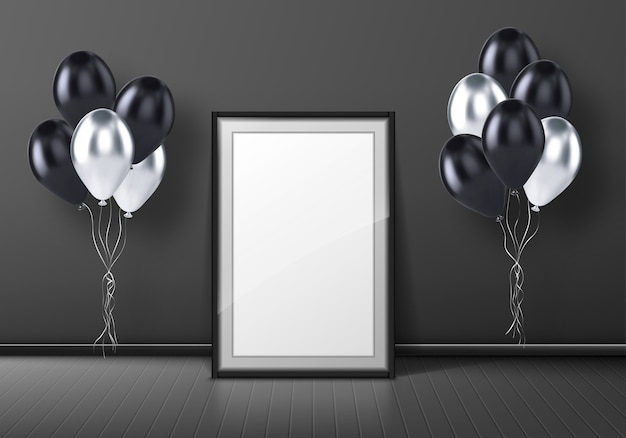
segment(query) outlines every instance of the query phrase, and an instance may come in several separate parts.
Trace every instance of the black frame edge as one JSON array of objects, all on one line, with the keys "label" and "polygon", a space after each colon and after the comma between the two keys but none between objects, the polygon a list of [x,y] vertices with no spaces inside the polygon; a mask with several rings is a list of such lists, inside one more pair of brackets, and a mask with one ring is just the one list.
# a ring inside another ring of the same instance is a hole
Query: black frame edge
[{"label": "black frame edge", "polygon": [[391,373],[384,371],[370,371],[364,370],[356,371],[325,370],[313,371],[304,370],[284,371],[270,370],[264,371],[230,370],[220,371],[219,378],[360,378],[390,378]]},{"label": "black frame edge", "polygon": [[323,111],[297,111],[293,112],[271,111],[243,111],[239,112],[235,111],[220,111],[212,113],[219,117],[230,117],[237,118],[256,117],[279,118],[305,118],[309,117],[314,118],[386,118],[395,113],[389,112],[382,112],[366,111],[362,112],[356,111],[333,111],[329,112]]},{"label": "black frame edge", "polygon": [[[213,308],[212,317],[212,341],[215,348],[212,349],[212,377],[252,377],[265,376],[274,378],[281,377],[379,377],[395,378],[395,348],[394,343],[395,323],[394,319],[395,309],[394,279],[395,273],[394,253],[395,249],[394,241],[395,223],[395,112],[385,111],[381,112],[369,111],[297,111],[293,112],[271,111],[213,111],[212,116],[212,235],[213,242],[212,255],[212,302]],[[220,371],[217,364],[219,359],[219,348],[215,342],[218,337],[217,284],[217,250],[218,234],[216,217],[217,209],[218,178],[217,161],[217,121],[219,117],[242,118],[250,117],[285,118],[384,118],[389,119],[388,140],[388,147],[389,151],[388,164],[390,196],[389,195],[390,211],[388,250],[388,306],[388,361],[389,367],[387,371],[368,371],[346,372],[329,370],[311,371],[261,371],[257,372],[241,371]]]},{"label": "black frame edge", "polygon": [[389,337],[388,341],[389,367],[389,378],[395,378],[395,310],[395,211],[395,112],[389,112],[387,116],[389,121],[388,134],[388,148],[389,154],[388,161],[389,183],[389,202],[390,214],[388,244],[388,257],[387,261],[388,265],[388,325]]},{"label": "black frame edge", "polygon": [[[211,341],[213,346],[219,345],[218,338],[218,332],[219,328],[218,319],[219,315],[217,298],[218,292],[218,262],[219,264],[218,254],[219,234],[217,213],[218,211],[218,146],[218,138],[217,125],[219,114],[218,112],[212,112],[211,175],[212,186],[210,191],[211,195],[211,241],[212,245],[211,252],[211,280],[212,328]],[[211,362],[212,372],[212,377],[218,377],[218,364],[219,356],[218,347],[212,348],[212,358]]]}]

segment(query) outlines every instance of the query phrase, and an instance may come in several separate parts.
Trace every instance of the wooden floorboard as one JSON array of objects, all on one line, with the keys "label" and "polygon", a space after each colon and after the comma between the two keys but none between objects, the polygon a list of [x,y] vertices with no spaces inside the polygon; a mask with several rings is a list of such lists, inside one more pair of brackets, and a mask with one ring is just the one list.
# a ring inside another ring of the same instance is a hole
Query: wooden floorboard
[{"label": "wooden floorboard", "polygon": [[337,436],[344,437],[359,437],[359,432],[358,420],[352,383],[350,379],[337,379],[333,381],[333,389]]},{"label": "wooden floorboard", "polygon": [[41,398],[45,396],[58,380],[64,377],[77,366],[76,362],[70,364],[57,360],[46,372],[31,375],[32,380],[26,379],[26,385],[15,385],[12,389],[12,391],[5,394],[8,397],[3,397],[3,403],[11,403],[11,407],[5,410],[0,416],[0,436],[5,436],[12,431],[19,437],[19,433],[15,431],[15,427],[22,421],[27,414],[32,412],[33,408]]},{"label": "wooden floorboard", "polygon": [[275,379],[266,430],[266,435],[270,437],[287,437],[289,434],[289,428],[291,412],[294,379]]},{"label": "wooden floorboard", "polygon": [[197,360],[185,360],[185,363],[180,367],[181,371],[178,378],[172,386],[170,392],[161,406],[155,420],[147,431],[148,435],[158,433],[168,437],[173,431],[182,411],[187,408],[189,400],[195,385],[198,385],[202,370],[206,366],[206,362]]},{"label": "wooden floorboard", "polygon": [[337,378],[273,379],[269,378],[215,379],[211,378],[211,359],[204,357],[1,357],[0,362],[0,436],[13,437],[123,437],[147,436],[154,437],[360,437],[559,437],[623,437],[626,430],[626,362],[623,357],[397,357],[395,379]]},{"label": "wooden floorboard", "polygon": [[441,359],[442,366],[457,396],[466,409],[467,413],[480,436],[491,437],[504,436],[504,432],[499,428],[496,419],[486,406],[478,391],[473,385],[462,366],[457,360],[459,359],[446,357]]},{"label": "wooden floorboard", "polygon": [[144,367],[130,367],[124,373],[110,388],[97,407],[77,432],[78,435],[85,436],[97,437],[107,430],[110,436],[120,436],[136,416],[139,408],[145,401],[150,390],[157,382],[166,367],[158,357],[149,361],[144,361]]},{"label": "wooden floorboard", "polygon": [[383,428],[378,407],[374,393],[374,389],[369,379],[353,379],[353,385],[356,402],[356,407],[359,423],[359,428],[362,437],[367,438],[383,437]]},{"label": "wooden floorboard", "polygon": [[518,369],[521,375],[533,389],[546,403],[550,408],[561,420],[571,434],[575,436],[598,436],[587,420],[581,414],[563,394],[558,389],[534,364],[530,360],[518,361],[513,360],[512,363],[514,367]]},{"label": "wooden floorboard", "polygon": [[575,362],[567,361],[571,368],[575,370],[580,374],[602,393],[616,403],[622,402],[626,397],[626,381],[610,378],[611,371],[608,367],[597,364],[591,363],[585,360]]},{"label": "wooden floorboard", "polygon": [[[467,411],[455,392],[446,373],[444,368],[438,358],[430,357],[421,359],[424,368],[429,378],[430,383],[445,414],[448,422],[455,436],[474,437],[478,437],[479,433],[469,416]],[[452,368],[449,372],[456,372]]]},{"label": "wooden floorboard", "polygon": [[[502,436],[511,437],[527,437],[522,426],[519,421],[510,408],[502,398],[496,388],[494,388],[474,358],[462,358],[459,360],[462,370],[478,394],[487,410],[494,419],[498,427],[502,432]],[[487,360],[487,358],[481,358],[478,360]]]},{"label": "wooden floorboard", "polygon": [[[166,362],[163,366],[163,370],[141,402],[134,416],[122,432],[122,427],[117,426],[116,418],[112,416],[112,420],[107,427],[103,429],[100,435],[104,437],[111,436],[126,436],[130,437],[143,436],[152,431],[156,431],[152,426],[156,421],[163,406],[166,402],[174,387],[180,379],[181,372],[184,367],[185,361],[175,357],[174,360]],[[131,406],[127,406],[129,410],[134,410]]]},{"label": "wooden floorboard", "polygon": [[626,374],[624,371],[626,368],[626,358],[621,358],[611,357],[609,358],[597,358],[592,363],[596,363],[600,366],[604,366],[608,369],[612,371],[619,381],[626,382]]},{"label": "wooden floorboard", "polygon": [[243,432],[242,436],[246,438],[255,438],[264,437],[267,429],[268,420],[274,382],[270,379],[258,379],[253,381],[253,386],[247,408],[246,415],[243,422]]},{"label": "wooden floorboard", "polygon": [[235,379],[217,379],[212,387],[212,391],[204,406],[199,422],[194,432],[194,436],[205,437],[216,437],[222,424],[222,420],[230,399],[235,388]]},{"label": "wooden floorboard", "polygon": [[67,400],[66,403],[74,403],[73,407],[67,416],[63,420],[49,435],[53,437],[61,437],[76,436],[86,422],[95,415],[101,416],[99,409],[104,399],[113,390],[114,386],[127,371],[132,376],[138,376],[148,364],[148,360],[134,360],[126,358],[111,358],[107,360],[102,359],[101,366],[105,369],[98,379],[93,381],[91,385],[87,382],[84,394],[76,400]]},{"label": "wooden floorboard", "polygon": [[513,364],[514,360],[507,360],[500,358],[494,362],[495,366],[508,383],[523,401],[528,408],[541,424],[546,434],[554,436],[568,436],[575,435],[574,431],[568,426],[568,422],[563,419],[563,416],[558,413],[542,393],[538,391],[536,386],[531,383],[520,369]]},{"label": "wooden floorboard", "polygon": [[[597,396],[593,394],[586,388],[577,387],[575,382],[574,382],[564,374],[568,371],[563,366],[556,368],[552,366],[547,358],[529,358],[529,362],[533,365],[546,380],[548,384],[554,387],[561,396],[577,413],[592,429],[595,434],[602,437],[616,436],[617,437],[621,436],[621,432],[614,427],[607,419],[605,415],[595,404]],[[587,399],[586,394],[591,394],[593,399]]]},{"label": "wooden floorboard", "polygon": [[37,362],[32,364],[28,363],[23,366],[3,382],[2,388],[0,388],[0,418],[2,418],[13,410],[15,403],[21,399],[32,387],[38,383],[57,366],[58,359],[47,362]]},{"label": "wooden floorboard", "polygon": [[[24,364],[25,360],[23,359],[5,359],[0,366],[0,395],[4,393],[8,387],[12,386],[15,382],[17,375],[21,376],[25,374],[29,371],[27,366],[22,367],[21,364]],[[4,406],[0,403],[0,409]],[[0,415],[3,411],[0,410]]]},{"label": "wooden floorboard", "polygon": [[335,413],[334,402],[332,392],[332,380],[328,379],[315,379],[313,389],[313,437],[328,437],[335,436],[336,431],[335,424]]},{"label": "wooden floorboard", "polygon": [[176,420],[170,432],[169,436],[192,436],[198,425],[205,405],[212,394],[215,380],[211,378],[211,364],[210,359],[194,359],[199,369],[193,384],[180,410],[177,414]]},{"label": "wooden floorboard", "polygon": [[501,369],[495,364],[491,358],[486,358],[480,361],[479,366],[490,384],[510,410],[525,434],[530,437],[549,437],[548,424],[539,417],[539,411],[537,407],[533,407],[528,401],[528,397],[524,397],[515,386],[522,386],[516,383],[511,383],[511,379],[507,375],[502,373]]},{"label": "wooden floorboard", "polygon": [[26,436],[45,418],[50,411],[50,406],[53,406],[59,400],[63,400],[65,394],[75,387],[77,383],[81,381],[86,373],[91,369],[95,362],[93,359],[77,361],[69,360],[63,364],[67,371],[57,380],[49,379],[50,385],[47,390],[45,388],[49,385],[40,385],[39,389],[44,391],[44,393],[31,393],[31,400],[24,400],[23,408],[17,408],[15,417],[11,419],[5,417],[0,426],[0,436]]},{"label": "wooden floorboard", "polygon": [[295,379],[294,381],[290,423],[289,430],[289,436],[293,437],[312,438],[313,434],[313,401],[312,396],[314,383],[312,379]]},{"label": "wooden floorboard", "polygon": [[402,414],[399,408],[397,396],[394,390],[390,379],[374,379],[371,381],[374,388],[375,399],[379,412],[384,435],[388,437],[403,437],[407,436],[405,425],[402,419]]},{"label": "wooden floorboard", "polygon": [[398,403],[404,427],[408,436],[430,436],[430,431],[428,427],[423,409],[416,394],[413,389],[406,358],[398,358],[396,361],[396,376],[392,383],[398,399]]},{"label": "wooden floorboard", "polygon": [[[433,436],[442,437],[453,437],[454,433],[449,416],[441,402],[440,398],[433,386],[432,379],[424,365],[424,361],[420,358],[406,358],[410,378],[414,392],[420,403],[430,432]],[[435,358],[428,358],[429,361]]]},{"label": "wooden floorboard", "polygon": [[36,421],[31,418],[27,418],[32,428],[29,432],[24,434],[25,437],[29,433],[33,436],[51,436],[61,425],[64,421],[82,402],[89,390],[101,380],[111,366],[112,362],[104,363],[97,358],[80,358],[81,362],[90,363],[89,367],[82,376],[76,378],[74,383],[70,386],[52,402],[42,405],[41,410],[46,413],[40,419]]},{"label": "wooden floorboard", "polygon": [[248,409],[254,382],[252,379],[239,379],[234,382],[232,394],[218,430],[218,436],[229,437],[237,437],[242,435],[244,422]]}]

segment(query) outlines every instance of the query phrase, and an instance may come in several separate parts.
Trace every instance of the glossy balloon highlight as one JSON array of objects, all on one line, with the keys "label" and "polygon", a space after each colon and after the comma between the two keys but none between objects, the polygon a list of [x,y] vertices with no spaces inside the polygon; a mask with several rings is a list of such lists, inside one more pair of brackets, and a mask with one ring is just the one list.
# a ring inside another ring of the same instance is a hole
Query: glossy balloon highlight
[{"label": "glossy balloon highlight", "polygon": [[154,151],[154,152],[141,162],[133,165],[123,181],[114,194],[114,198],[122,210],[126,212],[125,216],[128,218],[132,217],[132,213],[141,208],[156,190],[162,180],[165,171],[166,163],[165,150],[163,144]]},{"label": "glossy balloon highlight", "polygon": [[549,117],[541,120],[545,134],[545,144],[542,156],[537,166],[523,187],[529,201],[536,206],[544,206],[553,200],[565,190],[572,182],[580,169],[582,152],[581,140],[573,125],[565,119],[557,117]]},{"label": "glossy balloon highlight", "polygon": [[103,201],[111,197],[122,182],[130,170],[134,149],[132,136],[129,129],[123,120],[113,111],[106,109],[98,109],[89,113],[78,123],[71,140],[70,152],[72,161],[78,175],[89,191],[95,198]]},{"label": "glossy balloon highlight", "polygon": [[447,113],[449,125],[451,130],[454,135],[465,134],[470,134],[481,137],[485,120],[493,108],[500,102],[506,99],[507,95],[498,82],[492,78],[482,73],[473,73],[460,80],[453,89],[448,102]]}]

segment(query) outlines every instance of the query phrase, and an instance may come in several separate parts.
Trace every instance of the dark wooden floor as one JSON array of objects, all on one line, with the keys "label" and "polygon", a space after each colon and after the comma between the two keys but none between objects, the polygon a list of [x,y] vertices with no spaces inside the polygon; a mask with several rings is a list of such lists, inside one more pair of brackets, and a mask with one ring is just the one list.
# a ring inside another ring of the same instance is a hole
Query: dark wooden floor
[{"label": "dark wooden floor", "polygon": [[626,362],[624,357],[531,358],[448,357],[396,358],[396,379],[211,379],[210,358],[115,357],[0,357],[0,436],[67,437],[169,436],[230,437],[393,437],[545,437],[623,437],[626,433]]}]

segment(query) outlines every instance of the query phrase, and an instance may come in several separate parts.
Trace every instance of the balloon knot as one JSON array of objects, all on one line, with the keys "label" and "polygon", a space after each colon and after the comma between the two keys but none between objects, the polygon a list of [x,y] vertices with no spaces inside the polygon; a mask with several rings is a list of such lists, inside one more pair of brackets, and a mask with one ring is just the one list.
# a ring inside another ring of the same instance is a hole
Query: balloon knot
[{"label": "balloon knot", "polygon": [[129,212],[125,212],[124,217],[129,219],[133,217],[133,215]]},{"label": "balloon knot", "polygon": [[538,212],[536,213],[540,212],[540,210],[539,206],[534,205],[534,206],[531,207],[531,210],[534,212]]},{"label": "balloon knot", "polygon": [[98,204],[100,206],[106,206],[107,204],[108,203],[104,200],[100,200]]},{"label": "balloon knot", "polygon": [[86,204],[84,203],[80,203],[82,204],[78,205],[77,210],[80,211],[84,210],[86,206]]}]

